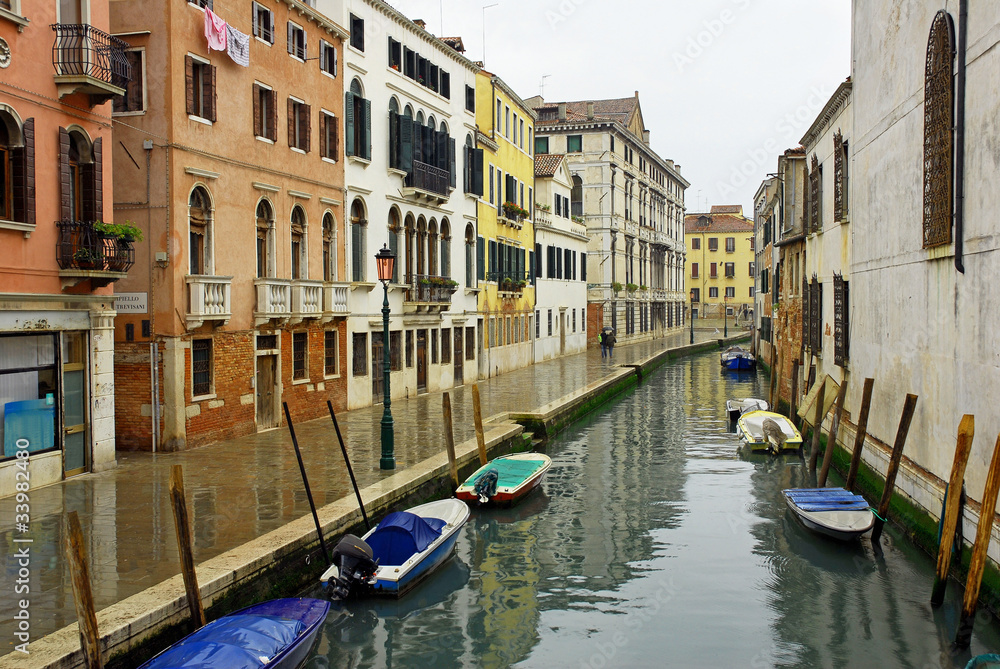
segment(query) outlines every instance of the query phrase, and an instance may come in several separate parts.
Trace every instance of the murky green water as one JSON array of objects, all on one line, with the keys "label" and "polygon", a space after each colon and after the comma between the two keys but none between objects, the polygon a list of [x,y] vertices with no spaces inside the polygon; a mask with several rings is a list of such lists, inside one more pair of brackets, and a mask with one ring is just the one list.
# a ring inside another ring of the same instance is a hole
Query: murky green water
[{"label": "murky green water", "polygon": [[[583,667],[964,667],[970,652],[950,653],[960,606],[958,586],[950,583],[946,605],[935,611],[928,604],[933,576],[933,561],[889,528],[883,536],[883,554],[877,557],[867,537],[857,544],[839,544],[807,532],[786,512],[780,490],[811,484],[804,461],[796,457],[743,456],[725,422],[724,401],[728,397],[763,396],[766,390],[754,374],[720,373],[716,356],[708,354],[668,365],[635,390],[553,441],[548,451],[555,461],[541,490],[511,510],[475,510],[459,540],[454,558],[402,601],[354,601],[329,616],[308,667]],[[971,654],[1000,650],[1000,625],[983,613],[977,619]]]}]

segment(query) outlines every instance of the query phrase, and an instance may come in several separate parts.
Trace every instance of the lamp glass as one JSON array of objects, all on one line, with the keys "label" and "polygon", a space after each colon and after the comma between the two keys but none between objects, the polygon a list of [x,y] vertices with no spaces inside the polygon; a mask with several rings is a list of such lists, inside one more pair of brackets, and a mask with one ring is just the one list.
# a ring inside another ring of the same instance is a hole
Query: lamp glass
[{"label": "lamp glass", "polygon": [[376,259],[378,279],[384,283],[390,281],[393,275],[393,270],[395,257],[391,250],[385,244],[382,249],[376,254]]}]

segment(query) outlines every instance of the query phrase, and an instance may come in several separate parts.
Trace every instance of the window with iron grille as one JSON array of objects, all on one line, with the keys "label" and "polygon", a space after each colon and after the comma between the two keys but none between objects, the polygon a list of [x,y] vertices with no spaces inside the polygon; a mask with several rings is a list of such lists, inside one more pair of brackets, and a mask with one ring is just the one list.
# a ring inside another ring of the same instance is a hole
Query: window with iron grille
[{"label": "window with iron grille", "polygon": [[809,345],[814,354],[820,355],[821,351],[822,337],[822,285],[818,280],[816,276],[813,276],[809,292],[810,298],[809,302],[810,320]]},{"label": "window with iron grille", "polygon": [[934,17],[928,39],[925,65],[923,161],[923,249],[951,243],[952,239],[951,224],[954,205],[953,180],[954,150],[953,136],[954,120],[954,90],[953,71],[955,54],[953,22],[949,13],[941,9]]},{"label": "window with iron grille", "polygon": [[308,332],[294,332],[292,339],[293,380],[298,380],[307,378],[307,364],[308,336]]},{"label": "window with iron grille", "polygon": [[203,8],[208,7],[206,8],[213,9],[213,0],[188,0],[188,3]]},{"label": "window with iron grille", "polygon": [[849,282],[844,280],[841,274],[834,274],[833,284],[834,288],[834,361],[836,365],[843,367],[849,358]]},{"label": "window with iron grille", "polygon": [[289,21],[287,27],[287,50],[290,55],[303,61],[307,59],[307,51],[306,34],[303,28]]},{"label": "window with iron grille", "polygon": [[353,372],[354,376],[368,376],[367,333],[353,333],[353,341],[352,352],[353,362]]},{"label": "window with iron grille", "polygon": [[834,144],[834,221],[841,221],[845,212],[844,206],[845,198],[844,182],[845,172],[845,163],[843,149],[844,146],[840,129],[835,132],[833,140]]},{"label": "window with iron grille", "polygon": [[350,45],[355,48],[361,51],[364,51],[364,20],[350,13],[349,19],[350,27]]},{"label": "window with iron grille", "polygon": [[269,335],[258,335],[257,340],[256,347],[258,351],[265,350],[273,350],[277,349],[277,335],[271,334]]},{"label": "window with iron grille", "polygon": [[469,325],[466,329],[465,358],[467,360],[474,360],[475,356],[475,341],[476,337],[475,332],[475,327]]},{"label": "window with iron grille", "polygon": [[811,316],[810,293],[810,285],[807,278],[803,275],[802,286],[802,316],[801,320],[802,324],[802,346],[808,349],[810,346],[809,334],[811,330],[811,326],[810,322]]},{"label": "window with iron grille", "polygon": [[212,369],[213,365],[212,346],[212,339],[195,339],[192,343],[192,396],[209,395],[212,391]]},{"label": "window with iron grille", "polygon": [[547,336],[551,337],[553,333],[553,316],[552,309],[547,309],[547,315],[548,321]]},{"label": "window with iron grille", "polygon": [[402,333],[399,331],[390,331],[390,371],[402,371],[402,354],[401,347]]},{"label": "window with iron grille", "polygon": [[811,164],[811,170],[809,176],[810,185],[809,190],[810,201],[809,205],[810,213],[810,221],[811,231],[820,231],[822,227],[822,168],[818,162],[817,156],[813,154]]},{"label": "window with iron grille", "polygon": [[339,372],[339,357],[338,353],[339,345],[339,333],[335,330],[328,330],[324,332],[324,372],[326,376],[336,376]]},{"label": "window with iron grille", "polygon": [[431,364],[438,364],[438,329],[431,329],[430,345],[431,353]]}]

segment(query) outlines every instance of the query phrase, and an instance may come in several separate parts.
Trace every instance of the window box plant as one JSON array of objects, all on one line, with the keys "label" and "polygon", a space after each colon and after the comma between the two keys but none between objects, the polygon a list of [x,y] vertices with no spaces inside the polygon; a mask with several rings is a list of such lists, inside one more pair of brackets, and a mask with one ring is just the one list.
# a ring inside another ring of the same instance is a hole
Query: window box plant
[{"label": "window box plant", "polygon": [[633,283],[628,283],[626,286],[627,290],[629,293],[633,293],[638,289],[638,285]]},{"label": "window box plant", "polygon": [[614,293],[620,293],[623,287],[621,283],[617,282],[612,282],[611,284],[611,288]]},{"label": "window box plant", "polygon": [[78,267],[85,270],[100,269],[103,267],[103,258],[95,249],[84,247],[76,250],[73,255],[73,259]]},{"label": "window box plant", "polygon": [[112,238],[121,240],[127,242],[142,241],[143,237],[143,231],[127,219],[125,223],[107,223],[99,221],[93,224],[93,228],[100,233],[106,238]]},{"label": "window box plant", "polygon": [[505,202],[502,207],[503,212],[505,217],[512,220],[519,221],[528,217],[529,212],[515,203],[509,202]]}]

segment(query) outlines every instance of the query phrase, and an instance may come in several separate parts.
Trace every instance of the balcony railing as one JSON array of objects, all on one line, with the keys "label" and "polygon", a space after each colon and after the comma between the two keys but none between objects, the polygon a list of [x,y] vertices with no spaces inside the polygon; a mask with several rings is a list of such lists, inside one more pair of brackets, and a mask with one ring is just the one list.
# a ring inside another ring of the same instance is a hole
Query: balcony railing
[{"label": "balcony railing", "polygon": [[199,327],[206,321],[212,321],[224,326],[231,319],[231,276],[188,275],[184,278],[188,286],[188,311],[186,319],[186,324],[190,330]]},{"label": "balcony railing", "polygon": [[348,312],[348,298],[350,283],[335,283],[325,282],[323,286],[323,321],[331,321],[334,315],[346,315]]},{"label": "balcony railing", "polygon": [[[52,24],[52,28],[56,34],[52,50],[52,60],[56,73],[57,84],[70,84],[60,94],[79,90],[108,99],[121,93],[131,79],[131,66],[125,54],[128,45],[123,41],[88,24]],[[100,84],[110,85],[111,89]]]},{"label": "balcony railing", "polygon": [[530,286],[530,278],[527,273],[523,272],[509,271],[498,271],[494,272],[487,272],[486,277],[487,281],[496,282],[499,290],[503,292],[520,293],[527,287]]},{"label": "balcony railing", "polygon": [[457,289],[457,285],[450,285],[452,280],[448,277],[428,275],[415,275],[408,275],[406,282],[407,286],[404,301],[435,304],[450,304],[452,295]]},{"label": "balcony railing", "polygon": [[322,315],[323,281],[293,280],[291,286],[292,322],[300,322],[305,318],[317,318]]},{"label": "balcony railing", "polygon": [[413,188],[437,194],[445,197],[449,196],[450,179],[449,172],[425,163],[414,160],[412,164],[412,170],[405,178],[404,185],[409,188]]},{"label": "balcony railing", "polygon": [[254,280],[257,297],[256,309],[254,313],[256,325],[262,325],[273,319],[289,319],[291,315],[291,279],[259,278]]},{"label": "balcony railing", "polygon": [[[133,242],[123,238],[107,237],[95,229],[93,222],[83,221],[58,221],[56,224],[59,231],[56,253],[58,266],[65,271],[110,272],[124,274],[131,268],[135,260]],[[121,277],[110,277],[114,280]]]}]

